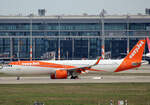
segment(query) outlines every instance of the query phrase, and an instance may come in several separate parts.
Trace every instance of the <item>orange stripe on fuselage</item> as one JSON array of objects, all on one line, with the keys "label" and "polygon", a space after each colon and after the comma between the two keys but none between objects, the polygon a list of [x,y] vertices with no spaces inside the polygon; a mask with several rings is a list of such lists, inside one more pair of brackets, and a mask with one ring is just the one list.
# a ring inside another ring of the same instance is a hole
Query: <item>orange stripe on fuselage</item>
[{"label": "orange stripe on fuselage", "polygon": [[64,68],[68,69],[71,68],[75,68],[75,66],[64,65],[60,64],[52,63],[37,61],[20,61],[16,62],[12,62],[8,64],[11,65],[18,65],[29,66],[33,66],[44,67],[57,68]]},{"label": "orange stripe on fuselage", "polygon": [[94,71],[102,71],[107,72],[103,70],[98,70],[89,68],[85,70]]}]

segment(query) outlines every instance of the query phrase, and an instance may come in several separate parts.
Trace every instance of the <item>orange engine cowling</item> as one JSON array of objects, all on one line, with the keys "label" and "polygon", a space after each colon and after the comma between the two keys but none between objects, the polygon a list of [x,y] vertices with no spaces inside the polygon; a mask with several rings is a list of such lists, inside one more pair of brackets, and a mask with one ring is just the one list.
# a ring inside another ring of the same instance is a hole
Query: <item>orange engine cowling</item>
[{"label": "orange engine cowling", "polygon": [[56,72],[55,73],[50,75],[51,77],[51,79],[67,79],[68,75],[67,70],[56,70]]}]

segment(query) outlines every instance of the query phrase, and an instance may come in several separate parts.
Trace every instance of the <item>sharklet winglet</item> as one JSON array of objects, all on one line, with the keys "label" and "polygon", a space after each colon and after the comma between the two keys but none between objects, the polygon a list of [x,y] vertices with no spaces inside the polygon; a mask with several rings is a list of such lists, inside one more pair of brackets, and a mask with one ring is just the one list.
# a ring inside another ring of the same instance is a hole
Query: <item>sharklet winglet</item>
[{"label": "sharklet winglet", "polygon": [[102,57],[99,57],[99,58],[95,64],[94,65],[100,64],[99,63]]}]

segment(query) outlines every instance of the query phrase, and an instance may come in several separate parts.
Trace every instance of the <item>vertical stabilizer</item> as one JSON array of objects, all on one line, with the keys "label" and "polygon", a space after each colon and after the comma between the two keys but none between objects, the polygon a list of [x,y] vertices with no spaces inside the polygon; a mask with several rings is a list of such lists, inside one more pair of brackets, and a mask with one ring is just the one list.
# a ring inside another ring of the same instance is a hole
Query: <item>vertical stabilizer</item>
[{"label": "vertical stabilizer", "polygon": [[122,71],[133,68],[138,67],[141,65],[141,62],[144,50],[145,46],[146,40],[142,40],[138,41],[138,42],[129,53],[124,59],[120,65],[115,71],[116,72]]}]

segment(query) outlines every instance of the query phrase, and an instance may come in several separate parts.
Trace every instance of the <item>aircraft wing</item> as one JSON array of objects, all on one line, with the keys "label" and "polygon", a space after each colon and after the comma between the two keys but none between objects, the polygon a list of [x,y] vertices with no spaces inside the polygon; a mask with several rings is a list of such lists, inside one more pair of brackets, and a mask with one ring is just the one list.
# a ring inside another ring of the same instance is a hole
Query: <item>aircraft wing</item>
[{"label": "aircraft wing", "polygon": [[[66,69],[60,69],[56,70],[55,74],[51,74],[51,78],[53,79],[57,79],[55,78],[59,79],[64,78],[62,79],[69,77],[67,76],[71,76],[71,79],[75,79],[78,78],[78,75],[81,74],[81,73],[86,71],[87,70],[92,70],[91,67],[98,65],[100,60],[101,60],[101,56],[94,64],[85,66],[83,67],[74,67]],[[61,75],[62,71],[64,74]]]},{"label": "aircraft wing", "polygon": [[85,71],[90,69],[92,67],[98,64],[102,57],[99,57],[99,58],[94,64],[81,67],[70,68],[66,69],[57,69],[60,70],[67,70],[70,74],[72,72],[76,72],[81,73],[82,71],[85,72]]},{"label": "aircraft wing", "polygon": [[103,57],[99,57],[99,59],[92,65],[87,66],[83,67],[79,67],[75,68],[67,69],[68,72],[72,74],[73,73],[75,72],[78,73],[84,72],[92,67],[97,65],[101,59]]}]

